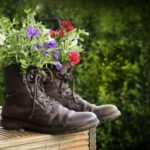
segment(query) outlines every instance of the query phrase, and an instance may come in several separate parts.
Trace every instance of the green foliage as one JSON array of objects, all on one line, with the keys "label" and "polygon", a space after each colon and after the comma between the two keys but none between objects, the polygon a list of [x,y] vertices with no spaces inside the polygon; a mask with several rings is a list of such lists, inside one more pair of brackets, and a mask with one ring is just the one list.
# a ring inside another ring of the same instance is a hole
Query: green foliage
[{"label": "green foliage", "polygon": [[[33,45],[38,43],[39,45],[43,44],[46,40],[48,40],[49,35],[43,35],[43,33],[45,29],[43,25],[40,24],[42,23],[37,23],[34,18],[35,17],[35,13],[31,13],[28,9],[28,12],[26,9],[27,16],[28,17],[21,22],[21,27],[19,26],[19,22],[15,19],[13,19],[13,22],[12,22],[6,18],[2,17],[0,20],[0,32],[5,38],[4,44],[1,45],[0,50],[1,57],[0,62],[1,67],[5,67],[13,63],[17,63],[21,64],[23,71],[30,65],[34,65],[38,67],[42,67],[44,62],[46,61],[47,63],[52,61],[51,58],[52,57],[45,57],[42,52],[37,49],[37,48]],[[33,27],[38,29],[39,30],[40,30],[41,37],[37,38],[31,38],[28,36],[27,35],[26,28],[29,27]]]},{"label": "green foliage", "polygon": [[[150,124],[150,68],[150,24],[150,12],[149,3],[134,1],[132,3],[129,1],[113,1],[109,3],[97,0],[92,1],[88,0],[82,1],[77,0],[71,2],[68,0],[60,1],[62,0],[51,0],[51,2],[44,0],[41,5],[42,7],[39,14],[38,19],[44,21],[47,25],[56,19],[64,19],[71,20],[75,25],[85,29],[90,33],[90,37],[87,38],[84,43],[85,51],[82,55],[82,60],[74,72],[76,79],[76,89],[86,100],[99,104],[103,104],[112,103],[118,106],[122,113],[122,117],[112,122],[101,125],[97,130],[97,144],[98,150],[132,150],[141,149],[146,150],[150,149],[150,132],[149,128]],[[18,10],[18,14],[23,14],[20,11],[21,7],[34,6],[34,2],[32,1],[27,3],[22,3]],[[42,19],[47,16],[47,20]],[[9,15],[9,14],[6,10],[6,14]]]},{"label": "green foliage", "polygon": [[[2,56],[0,59],[0,65],[1,67],[5,67],[11,64],[20,64],[23,71],[24,73],[28,67],[33,65],[34,66],[41,68],[46,64],[55,64],[56,60],[52,57],[52,54],[59,50],[61,54],[61,59],[60,57],[61,62],[68,60],[68,56],[69,56],[71,52],[80,52],[83,50],[81,42],[85,41],[84,40],[82,36],[84,35],[88,35],[89,34],[82,29],[78,29],[74,28],[73,30],[67,29],[66,25],[60,27],[60,30],[53,31],[56,35],[55,37],[51,37],[49,31],[50,33],[50,29],[46,29],[45,26],[35,20],[36,14],[36,12],[32,12],[31,13],[31,9],[25,10],[26,16],[26,18],[22,19],[19,23],[18,19],[13,19],[12,23],[8,18],[4,17],[0,17],[0,55]],[[45,46],[45,42],[51,42],[51,41],[55,42],[55,46],[51,47],[47,47]],[[63,33],[60,37],[60,31]],[[37,43],[40,48],[36,47]]]}]

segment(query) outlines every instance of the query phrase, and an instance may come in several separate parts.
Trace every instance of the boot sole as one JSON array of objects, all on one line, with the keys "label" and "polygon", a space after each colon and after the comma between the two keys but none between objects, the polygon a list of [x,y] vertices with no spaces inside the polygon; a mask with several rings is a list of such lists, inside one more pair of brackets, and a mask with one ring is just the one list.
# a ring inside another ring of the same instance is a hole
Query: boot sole
[{"label": "boot sole", "polygon": [[91,121],[90,124],[80,127],[73,127],[69,129],[63,128],[59,129],[61,128],[46,126],[41,126],[33,124],[23,121],[7,118],[2,118],[1,122],[1,126],[5,129],[8,130],[14,130],[25,129],[29,129],[29,130],[41,133],[56,134],[63,134],[68,133],[79,132],[87,130],[93,127],[95,127],[99,124],[99,120],[97,119]]},{"label": "boot sole", "polygon": [[121,117],[121,113],[118,109],[118,111],[114,111],[116,112],[109,114],[111,115],[102,116],[101,119],[102,117],[101,121],[100,119],[101,123],[105,123],[106,121],[110,121],[115,119],[119,117],[120,115]]}]

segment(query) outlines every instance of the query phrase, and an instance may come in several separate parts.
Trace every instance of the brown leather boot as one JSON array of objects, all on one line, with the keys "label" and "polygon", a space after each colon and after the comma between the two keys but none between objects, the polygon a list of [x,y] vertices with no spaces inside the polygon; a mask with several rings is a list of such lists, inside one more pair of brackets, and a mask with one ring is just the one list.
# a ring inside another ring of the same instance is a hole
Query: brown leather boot
[{"label": "brown leather boot", "polygon": [[[11,65],[5,69],[6,90],[5,103],[2,109],[2,118],[1,125],[6,129],[17,129],[24,128],[39,132],[46,133],[57,134],[71,132],[86,130],[87,129],[97,125],[99,122],[95,114],[88,112],[78,112],[72,111],[64,107],[53,99],[46,97],[46,96],[42,87],[42,84],[45,77],[44,73],[39,69],[31,67],[28,71],[25,78],[20,72],[19,66],[15,65]],[[23,81],[24,78],[24,82]]]},{"label": "brown leather boot", "polygon": [[73,88],[72,90],[67,86],[69,85],[64,83],[68,82],[71,83],[73,82],[73,78],[72,75],[69,74],[68,71],[71,67],[70,63],[69,62],[65,62],[63,65],[61,72],[58,72],[52,65],[52,67],[50,66],[46,68],[49,75],[49,81],[45,82],[45,86],[46,94],[51,97],[56,99],[57,100],[64,106],[68,108],[76,111],[80,111],[87,112],[87,111],[94,112],[97,116],[101,124],[102,123],[106,121],[112,120],[120,116],[121,114],[117,107],[114,105],[110,104],[98,106],[94,105],[96,104],[91,104],[86,101],[83,99],[77,94],[73,92]]}]

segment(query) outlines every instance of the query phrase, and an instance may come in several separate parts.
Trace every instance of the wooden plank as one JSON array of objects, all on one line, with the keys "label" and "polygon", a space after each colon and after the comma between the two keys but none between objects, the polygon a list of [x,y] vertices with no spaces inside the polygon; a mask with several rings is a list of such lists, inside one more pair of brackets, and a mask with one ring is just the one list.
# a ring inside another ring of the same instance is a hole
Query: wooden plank
[{"label": "wooden plank", "polygon": [[[20,149],[22,150],[27,149],[31,149],[29,148],[33,149],[43,147],[54,146],[58,145],[62,146],[67,145],[65,146],[70,145],[71,148],[72,143],[75,143],[81,141],[85,141],[86,139],[86,145],[89,145],[87,144],[88,142],[88,136],[86,135],[82,135],[84,136],[77,136],[73,138],[61,139],[62,138],[55,140],[49,140],[38,142],[30,143],[21,145],[13,146],[15,145],[11,146],[3,147],[7,150],[12,150],[12,147],[16,149],[16,150],[20,150]],[[82,142],[81,144],[83,144]]]},{"label": "wooden plank", "polygon": [[89,142],[88,143],[88,138],[87,140],[83,140],[70,143],[66,144],[60,145],[60,149],[63,150],[71,149],[72,147],[72,149],[78,147],[84,146],[88,146]]},{"label": "wooden plank", "polygon": [[42,135],[36,134],[30,134],[27,136],[21,136],[23,137],[18,136],[13,138],[12,137],[8,139],[8,138],[4,140],[0,140],[0,148],[8,147],[13,146],[22,145],[38,142],[38,143],[40,142],[49,140],[49,141],[53,140],[51,141],[59,141],[61,140],[66,141],[70,141],[86,137],[88,137],[88,134],[85,134],[84,132],[82,133],[73,135],[72,133],[69,137],[68,133],[65,137],[65,135],[61,136],[63,135],[44,135],[40,134]]},{"label": "wooden plank", "polygon": [[70,149],[71,148],[65,150],[89,150],[89,147],[87,146],[83,146],[81,147],[72,148]]},{"label": "wooden plank", "polygon": [[[62,149],[60,145],[56,146],[52,147],[54,146],[49,146],[33,149],[36,150],[65,150],[63,149]],[[89,150],[89,146],[87,145],[83,146],[82,146],[70,148],[64,149],[67,150]]]},{"label": "wooden plank", "polygon": [[[30,150],[40,148],[41,149],[42,148],[49,149],[53,148],[54,149],[58,149],[59,146],[59,149],[60,150],[67,150],[65,149],[67,148],[64,148],[60,145],[58,144],[60,143],[54,144],[56,145],[52,145],[48,144],[51,142],[46,142],[48,143],[42,143],[40,146],[37,142],[38,146],[38,147],[31,145],[26,145],[28,144],[16,147],[12,147],[2,149],[4,150],[15,150],[13,149],[18,150]],[[88,141],[84,142],[86,141],[81,141],[79,142],[80,144],[79,145],[75,147],[76,146],[73,146],[71,147],[69,143],[69,145],[67,144],[65,144],[69,147],[67,149],[69,150],[70,148],[75,148],[74,149],[77,147],[80,148],[78,147],[87,146],[88,148]],[[72,145],[75,144],[77,144],[73,142]]]},{"label": "wooden plank", "polygon": [[[21,131],[9,130],[5,130],[1,128],[0,131],[0,137],[2,136],[4,139],[5,140],[1,139],[0,142],[1,144],[2,142],[7,144],[8,142],[11,147],[11,141],[13,144],[13,146],[15,141],[16,145],[29,143],[31,142],[35,142],[35,141],[37,142],[45,140],[56,139],[60,139],[60,138],[64,139],[65,138],[77,136],[86,135],[88,134],[88,131],[81,132],[72,134],[56,135],[43,134],[26,131]],[[6,134],[6,138],[5,136]]]},{"label": "wooden plank", "polygon": [[96,128],[93,128],[89,130],[89,149],[92,150],[96,150]]},{"label": "wooden plank", "polygon": [[[52,147],[53,146],[49,147],[45,147],[33,149],[36,150],[60,150],[59,144],[58,146]],[[79,150],[80,150],[80,149],[79,148]]]},{"label": "wooden plank", "polygon": [[[58,146],[59,147],[53,147],[39,148],[33,150],[60,150],[62,149]],[[89,147],[87,146],[82,146],[80,147],[73,148],[69,149],[71,148],[65,150],[89,150]]]}]

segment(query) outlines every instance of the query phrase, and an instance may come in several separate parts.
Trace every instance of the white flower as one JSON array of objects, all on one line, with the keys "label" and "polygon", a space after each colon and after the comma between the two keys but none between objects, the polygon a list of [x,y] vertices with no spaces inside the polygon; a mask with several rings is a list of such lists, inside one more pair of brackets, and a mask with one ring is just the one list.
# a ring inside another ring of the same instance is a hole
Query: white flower
[{"label": "white flower", "polygon": [[43,36],[48,35],[49,35],[49,33],[50,29],[43,28],[43,33],[42,31]]},{"label": "white flower", "polygon": [[76,39],[75,38],[72,42],[71,46],[73,47],[77,45],[78,44],[78,40]]},{"label": "white flower", "polygon": [[50,38],[49,41],[54,41],[55,39],[54,38]]},{"label": "white flower", "polygon": [[48,41],[47,39],[45,42],[48,42],[55,41],[55,39],[50,37],[49,35]]},{"label": "white flower", "polygon": [[11,46],[9,45],[7,45],[7,48],[11,48]]},{"label": "white flower", "polygon": [[6,39],[4,35],[0,34],[0,45],[4,45],[4,42]]},{"label": "white flower", "polygon": [[49,35],[49,33],[51,29],[49,29],[43,28],[42,36],[43,34],[43,36],[47,36],[47,41],[51,41],[55,39],[50,37],[52,36]]}]

